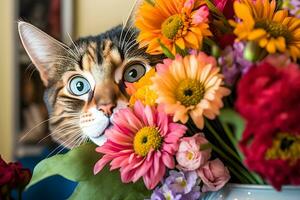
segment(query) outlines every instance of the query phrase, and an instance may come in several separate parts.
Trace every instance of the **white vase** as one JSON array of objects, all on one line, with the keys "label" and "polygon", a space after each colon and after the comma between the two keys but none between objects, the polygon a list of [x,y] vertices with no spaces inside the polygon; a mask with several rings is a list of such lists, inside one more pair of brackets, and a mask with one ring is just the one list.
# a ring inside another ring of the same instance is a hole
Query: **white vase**
[{"label": "white vase", "polygon": [[227,184],[224,188],[219,191],[207,193],[202,196],[201,200],[300,200],[300,186],[283,186],[281,191],[279,192],[275,190],[272,186],[264,185],[257,185],[235,184]]}]

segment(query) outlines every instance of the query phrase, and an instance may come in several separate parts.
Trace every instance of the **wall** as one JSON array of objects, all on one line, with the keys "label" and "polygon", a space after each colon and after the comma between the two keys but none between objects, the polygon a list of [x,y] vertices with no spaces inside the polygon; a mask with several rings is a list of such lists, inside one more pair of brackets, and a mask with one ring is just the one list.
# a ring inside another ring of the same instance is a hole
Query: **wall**
[{"label": "wall", "polygon": [[14,107],[13,109],[14,99],[13,97],[14,93],[14,75],[13,77],[14,64],[13,60],[14,44],[13,40],[14,34],[14,29],[17,23],[14,20],[14,15],[13,8],[14,0],[0,0],[0,17],[1,21],[0,42],[0,99],[0,152],[1,156],[8,160],[12,160],[13,142],[13,121]]},{"label": "wall", "polygon": [[75,37],[82,36],[95,35],[107,30],[112,27],[116,25],[120,24],[125,21],[131,9],[134,4],[135,0],[108,0],[110,1],[104,0],[75,0]]}]

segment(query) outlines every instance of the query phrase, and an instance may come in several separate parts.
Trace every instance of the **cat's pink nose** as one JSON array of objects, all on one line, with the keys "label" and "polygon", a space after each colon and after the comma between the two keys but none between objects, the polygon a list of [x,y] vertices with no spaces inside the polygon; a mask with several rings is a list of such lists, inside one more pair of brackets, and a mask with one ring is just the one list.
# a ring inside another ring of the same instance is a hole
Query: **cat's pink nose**
[{"label": "cat's pink nose", "polygon": [[105,113],[105,114],[110,116],[110,114],[111,116],[114,108],[115,108],[115,104],[110,103],[108,104],[99,105],[98,107],[98,111],[99,110]]}]

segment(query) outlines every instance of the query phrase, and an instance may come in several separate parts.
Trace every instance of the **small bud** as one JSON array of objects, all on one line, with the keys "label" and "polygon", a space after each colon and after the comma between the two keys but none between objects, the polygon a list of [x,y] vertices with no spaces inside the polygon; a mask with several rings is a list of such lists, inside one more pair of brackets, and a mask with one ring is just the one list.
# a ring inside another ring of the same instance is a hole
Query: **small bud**
[{"label": "small bud", "polygon": [[211,55],[215,57],[216,58],[220,57],[221,52],[219,46],[215,45],[213,45],[211,49]]},{"label": "small bud", "polygon": [[248,42],[245,47],[243,54],[244,58],[249,61],[253,62],[257,61],[260,57],[261,52],[262,53],[261,49],[256,42]]}]

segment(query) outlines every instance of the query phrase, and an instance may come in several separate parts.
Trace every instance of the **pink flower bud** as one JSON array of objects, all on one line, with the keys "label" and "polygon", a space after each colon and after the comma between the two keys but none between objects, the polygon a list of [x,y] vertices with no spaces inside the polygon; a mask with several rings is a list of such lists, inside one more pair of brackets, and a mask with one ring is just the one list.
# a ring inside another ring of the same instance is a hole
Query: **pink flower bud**
[{"label": "pink flower bud", "polygon": [[192,137],[186,137],[181,139],[178,152],[177,151],[176,157],[178,164],[178,168],[185,171],[189,171],[196,170],[207,162],[211,155],[211,149],[201,150],[201,145],[208,144],[208,142],[203,135],[204,134],[197,134]]},{"label": "pink flower bud", "polygon": [[202,188],[202,192],[212,191],[216,191],[220,189],[229,181],[230,177],[229,171],[224,165],[221,160],[217,159],[215,159],[215,160],[207,162],[203,167],[198,170],[198,174],[202,181],[203,181],[204,185]]}]

